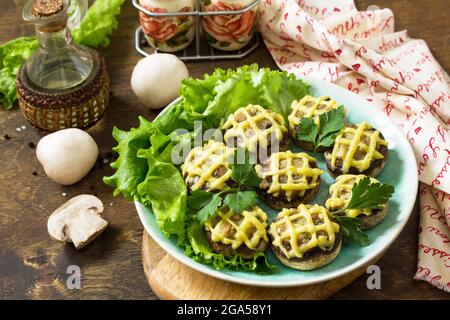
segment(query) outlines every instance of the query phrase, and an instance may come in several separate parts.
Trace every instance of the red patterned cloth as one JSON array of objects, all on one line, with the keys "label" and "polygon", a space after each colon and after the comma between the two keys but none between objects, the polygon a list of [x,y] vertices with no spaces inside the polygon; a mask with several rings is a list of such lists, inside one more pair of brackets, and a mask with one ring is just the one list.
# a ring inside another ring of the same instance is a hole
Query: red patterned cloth
[{"label": "red patterned cloth", "polygon": [[259,28],[267,47],[280,68],[301,76],[311,76],[332,82],[366,98],[369,104],[381,110],[400,127],[411,144],[417,159],[420,183],[420,197],[421,211],[418,256],[418,269],[414,279],[426,281],[450,293],[450,86],[450,78],[435,59],[424,41],[410,38],[405,30],[394,32],[394,16],[390,9],[371,8],[367,11],[358,11],[352,0],[261,0]]}]

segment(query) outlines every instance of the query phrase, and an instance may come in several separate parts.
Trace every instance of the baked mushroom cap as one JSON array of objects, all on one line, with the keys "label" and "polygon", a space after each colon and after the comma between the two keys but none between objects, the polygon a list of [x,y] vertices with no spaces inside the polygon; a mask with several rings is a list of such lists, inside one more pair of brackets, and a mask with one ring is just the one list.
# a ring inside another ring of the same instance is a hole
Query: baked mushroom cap
[{"label": "baked mushroom cap", "polygon": [[[336,181],[329,189],[329,197],[325,204],[331,215],[335,212],[341,210],[347,206],[351,198],[353,185],[368,176],[364,175],[352,175],[342,175],[337,177]],[[361,218],[361,229],[369,229],[382,221],[385,217],[387,213],[387,203],[380,209],[372,209],[368,208],[362,209],[350,209],[340,212],[339,215],[344,215],[348,217]],[[371,183],[380,183],[376,178],[370,178]]]},{"label": "baked mushroom cap", "polygon": [[288,118],[290,131],[295,143],[305,150],[313,151],[314,145],[310,143],[303,141],[299,141],[297,138],[298,127],[300,122],[302,118],[312,118],[316,124],[319,124],[319,117],[320,115],[338,108],[338,105],[336,101],[331,99],[329,96],[315,97],[308,95],[299,100],[292,103],[292,111]]},{"label": "baked mushroom cap", "polygon": [[205,228],[208,240],[214,252],[222,254],[228,258],[238,255],[246,259],[252,259],[254,255],[267,249],[269,240],[267,235],[268,219],[267,215],[263,210],[256,206],[251,210],[245,211],[239,214],[234,212],[226,206],[218,210],[216,214],[209,219],[205,224]]},{"label": "baked mushroom cap", "polygon": [[301,203],[307,203],[313,200],[319,189],[321,180],[320,177],[323,171],[317,168],[317,160],[305,153],[294,153],[290,151],[286,151],[273,154],[261,164],[255,166],[256,172],[261,179],[260,188],[260,193],[266,204],[275,209],[291,208],[295,208]]},{"label": "baked mushroom cap", "polygon": [[206,145],[192,149],[187,156],[184,163],[181,168],[183,176],[190,191],[201,190],[210,191],[228,189],[228,183],[231,183],[231,169],[229,164],[232,156],[234,155],[235,149],[226,147],[223,143],[210,140]]},{"label": "baked mushroom cap", "polygon": [[305,205],[301,204],[297,208],[283,209],[272,223],[269,230],[272,241],[271,245],[275,254],[283,264],[289,267],[301,270],[311,270],[319,268],[333,261],[340,252],[341,244],[341,230],[339,225],[331,219],[328,211],[325,207],[317,205]]},{"label": "baked mushroom cap", "polygon": [[344,174],[364,174],[368,176],[376,177],[383,169],[387,157],[388,149],[388,143],[384,138],[380,131],[375,129],[366,122],[345,127],[336,138],[332,150],[326,151],[325,156],[326,161],[329,172],[334,177]]},{"label": "baked mushroom cap", "polygon": [[288,131],[285,126],[285,122],[283,116],[269,109],[266,109],[258,105],[248,105],[247,107],[241,108],[231,114],[221,128],[224,132],[224,140],[228,147],[240,147],[245,148],[251,153],[256,154],[269,155],[274,152],[287,149],[289,144]]}]

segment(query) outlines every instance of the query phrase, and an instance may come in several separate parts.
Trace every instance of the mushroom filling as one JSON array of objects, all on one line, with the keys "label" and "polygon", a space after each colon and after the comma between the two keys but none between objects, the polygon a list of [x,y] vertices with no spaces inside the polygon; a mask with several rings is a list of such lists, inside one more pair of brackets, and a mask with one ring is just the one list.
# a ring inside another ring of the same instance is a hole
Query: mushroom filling
[{"label": "mushroom filling", "polygon": [[271,224],[269,232],[273,239],[272,244],[279,251],[287,258],[303,258],[305,254],[318,248],[324,251],[330,251],[335,247],[336,235],[340,229],[339,225],[331,220],[329,216],[328,210],[324,207],[317,205],[306,205],[300,204],[298,208],[290,209],[283,209],[278,215],[275,221]]},{"label": "mushroom filling", "polygon": [[238,109],[235,113],[230,115],[222,127],[225,132],[224,139],[228,146],[246,148],[250,153],[255,153],[261,148],[269,150],[270,147],[280,146],[287,131],[283,117],[281,115],[257,105],[250,105],[246,107]]},{"label": "mushroom filling", "polygon": [[260,188],[275,197],[285,198],[289,201],[294,198],[305,196],[306,192],[317,188],[320,182],[320,177],[323,171],[317,168],[317,163],[314,158],[305,153],[294,153],[287,151],[272,154],[263,164],[255,166],[255,170],[261,179]]},{"label": "mushroom filling", "polygon": [[342,130],[340,134],[336,138],[332,151],[325,154],[328,163],[332,171],[339,169],[345,174],[350,172],[352,168],[356,168],[359,172],[363,172],[368,169],[374,161],[384,159],[383,149],[387,149],[388,141],[384,140],[379,130],[372,128],[366,121],[357,125],[349,126]]},{"label": "mushroom filling", "polygon": [[302,118],[312,118],[317,124],[319,121],[319,116],[324,113],[331,111],[338,108],[338,103],[327,96],[324,96],[316,98],[308,95],[303,98],[299,101],[294,101],[292,104],[292,111],[288,118],[291,131],[294,138],[296,138],[296,133],[299,124]]},{"label": "mushroom filling", "polygon": [[235,250],[239,248],[243,245],[252,250],[257,250],[261,242],[268,242],[267,232],[266,229],[268,225],[268,218],[266,213],[258,207],[255,207],[251,210],[242,212],[241,214],[237,214],[227,207],[224,207],[217,211],[217,214],[209,219],[205,224],[205,230],[211,233],[211,240],[214,242],[219,242],[225,245],[230,245]]},{"label": "mushroom filling", "polygon": [[227,183],[230,183],[231,171],[228,160],[234,153],[234,149],[228,148],[222,143],[211,140],[205,146],[195,148],[191,150],[182,166],[182,173],[187,185],[191,191],[200,190],[210,191],[217,190],[222,190],[228,187]]}]

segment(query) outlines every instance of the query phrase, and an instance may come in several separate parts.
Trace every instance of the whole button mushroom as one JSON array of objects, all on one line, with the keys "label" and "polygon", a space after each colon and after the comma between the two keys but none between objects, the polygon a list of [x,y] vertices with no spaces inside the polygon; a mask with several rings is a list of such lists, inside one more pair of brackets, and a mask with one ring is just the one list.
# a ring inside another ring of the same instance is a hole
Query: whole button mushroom
[{"label": "whole button mushroom", "polygon": [[131,86],[133,91],[138,98],[140,102],[150,109],[157,109],[165,107],[176,98],[178,97],[182,80],[186,79],[190,76],[186,66],[176,55],[161,53],[156,53],[140,60],[134,68],[131,79]]},{"label": "whole button mushroom", "polygon": [[38,160],[43,167],[47,176],[59,184],[64,185],[71,185],[81,180],[84,176],[88,174],[96,162],[99,153],[97,145],[92,137],[87,133],[79,129],[72,128],[59,131],[46,136],[39,141],[36,149],[36,153]]},{"label": "whole button mushroom", "polygon": [[48,220],[47,226],[50,236],[55,240],[66,243],[71,241],[77,250],[81,249],[91,242],[104,231],[109,223],[100,216],[104,208],[101,200],[94,196],[90,195],[81,195],[71,199],[54,211]]}]

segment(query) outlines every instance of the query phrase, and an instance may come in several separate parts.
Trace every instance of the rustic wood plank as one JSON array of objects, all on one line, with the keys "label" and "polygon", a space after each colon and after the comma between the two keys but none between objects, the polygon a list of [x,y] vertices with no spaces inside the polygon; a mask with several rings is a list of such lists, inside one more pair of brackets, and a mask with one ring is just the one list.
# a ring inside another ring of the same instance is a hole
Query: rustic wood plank
[{"label": "rustic wood plank", "polygon": [[[111,173],[107,164],[101,164],[85,179],[72,187],[60,187],[46,178],[35,157],[35,150],[28,146],[29,142],[37,143],[43,135],[28,124],[16,108],[12,111],[0,111],[0,150],[2,168],[0,177],[0,299],[126,299],[156,299],[146,282],[141,262],[141,248],[142,228],[133,205],[120,198],[112,199],[112,190],[101,182],[102,177]],[[107,59],[112,80],[113,95],[109,109],[101,122],[89,131],[99,145],[102,155],[108,157],[114,142],[111,136],[112,125],[127,129],[137,124],[137,115],[143,115],[151,119],[157,114],[143,107],[131,92],[129,81],[132,69],[140,57],[134,50],[134,30],[138,24],[137,13],[127,2],[119,19],[120,27],[113,36],[111,46],[103,51]],[[443,299],[449,296],[426,284],[412,280],[416,261],[418,212],[416,208],[413,217],[399,238],[380,263],[383,274],[382,291],[367,291],[365,275],[333,297],[337,298],[428,298]],[[51,240],[47,234],[46,223],[49,214],[67,199],[61,195],[67,191],[69,198],[84,193],[97,194],[105,204],[105,216],[111,225],[100,238],[80,252]],[[450,65],[448,4],[447,0],[396,0],[360,0],[356,2],[361,9],[374,4],[392,9],[396,15],[397,29],[408,28],[412,37],[425,39],[444,68],[448,70]],[[21,21],[20,13],[24,0],[3,1],[0,23],[0,44],[15,37],[33,34],[33,28]],[[240,61],[219,61],[187,64],[191,75],[197,77],[218,67],[227,68],[257,62],[261,65],[276,68],[264,46],[248,57]],[[82,270],[82,291],[69,291],[65,286],[67,265],[78,264]],[[26,130],[17,133],[15,129],[23,125],[27,126]],[[4,140],[3,134],[8,134],[12,139]],[[33,170],[37,171],[37,176],[32,175]]]}]

